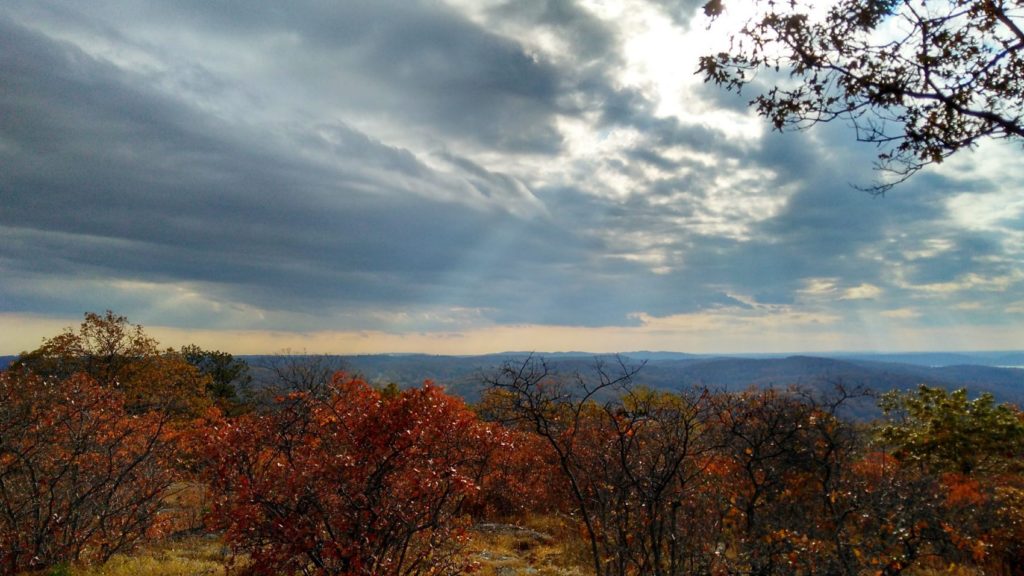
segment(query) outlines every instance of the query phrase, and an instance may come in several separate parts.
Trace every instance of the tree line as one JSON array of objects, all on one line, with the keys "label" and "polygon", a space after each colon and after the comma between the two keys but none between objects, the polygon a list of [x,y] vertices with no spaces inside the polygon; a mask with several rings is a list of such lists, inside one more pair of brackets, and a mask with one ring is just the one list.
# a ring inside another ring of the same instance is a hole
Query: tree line
[{"label": "tree line", "polygon": [[245,364],[222,352],[162,349],[139,327],[109,312],[87,315],[81,326],[47,340],[0,374],[0,574],[15,574],[79,562],[96,563],[182,529],[166,506],[167,496],[182,486],[202,486],[210,495],[202,529],[216,532],[239,558],[239,574],[370,575],[463,574],[475,568],[462,549],[473,523],[554,514],[570,525],[586,551],[588,571],[596,575],[683,575],[916,574],[929,570],[965,574],[1019,574],[1024,563],[1024,417],[1016,406],[996,405],[990,397],[928,388],[879,396],[884,418],[861,424],[842,417],[843,405],[867,392],[837,385],[830,395],[795,389],[753,389],[737,394],[696,388],[667,393],[633,385],[636,366],[597,363],[591,373],[560,374],[540,358],[526,358],[490,376],[484,400],[471,407],[432,383],[406,390],[375,386],[343,372],[328,374],[318,365],[280,364],[282,387],[255,403]]}]

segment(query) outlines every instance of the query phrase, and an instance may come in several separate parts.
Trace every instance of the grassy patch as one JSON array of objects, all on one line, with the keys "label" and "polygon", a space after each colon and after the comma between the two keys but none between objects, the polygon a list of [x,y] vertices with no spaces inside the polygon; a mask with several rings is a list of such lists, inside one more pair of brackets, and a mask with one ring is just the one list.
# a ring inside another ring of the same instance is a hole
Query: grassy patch
[{"label": "grassy patch", "polygon": [[[502,523],[488,523],[475,525],[469,532],[470,537],[464,551],[465,557],[478,566],[477,574],[481,576],[581,576],[589,573],[589,559],[585,542],[578,533],[578,528],[568,519],[555,516],[540,516],[517,519],[516,524]],[[244,565],[244,559],[238,559],[232,566],[230,554],[221,540],[205,536],[195,535],[168,539],[140,547],[129,554],[117,555],[103,565],[60,567],[34,576],[230,576]]]},{"label": "grassy patch", "polygon": [[539,576],[586,574],[573,543],[578,540],[563,520],[551,517],[525,519],[521,524],[481,524],[474,527],[466,552],[469,558],[479,565],[481,576],[512,576],[533,574]]},{"label": "grassy patch", "polygon": [[129,555],[117,555],[103,565],[71,568],[69,576],[194,576],[230,574],[227,553],[220,541],[201,537],[192,537],[168,541],[155,545],[142,548]]}]

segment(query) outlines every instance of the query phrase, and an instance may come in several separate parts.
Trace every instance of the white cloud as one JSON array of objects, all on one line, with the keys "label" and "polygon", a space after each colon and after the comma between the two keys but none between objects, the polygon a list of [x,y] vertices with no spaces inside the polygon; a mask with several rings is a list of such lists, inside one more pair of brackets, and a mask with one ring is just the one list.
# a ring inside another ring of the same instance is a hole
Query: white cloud
[{"label": "white cloud", "polygon": [[881,288],[872,284],[866,283],[865,283],[845,289],[840,297],[840,300],[855,300],[876,299],[884,292]]},{"label": "white cloud", "polygon": [[834,278],[807,278],[803,280],[803,287],[798,292],[811,296],[821,296],[833,294],[838,290],[837,285],[838,279]]},{"label": "white cloud", "polygon": [[959,293],[976,291],[985,292],[1004,292],[1010,288],[1024,281],[1024,270],[1014,270],[1008,273],[997,275],[984,275],[972,272],[959,276],[954,280],[946,282],[939,282],[916,284],[904,281],[900,283],[902,288],[928,295],[947,295]]},{"label": "white cloud", "polygon": [[910,308],[900,308],[896,309],[885,310],[879,313],[880,315],[886,318],[901,320],[906,320],[919,318],[922,314],[918,310]]}]

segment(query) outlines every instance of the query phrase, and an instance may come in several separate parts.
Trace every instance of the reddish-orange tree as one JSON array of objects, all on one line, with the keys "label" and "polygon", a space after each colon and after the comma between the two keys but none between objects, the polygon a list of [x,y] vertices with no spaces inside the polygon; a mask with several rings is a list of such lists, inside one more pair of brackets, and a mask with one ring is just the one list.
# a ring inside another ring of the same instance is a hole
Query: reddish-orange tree
[{"label": "reddish-orange tree", "polygon": [[921,556],[937,555],[950,563],[978,565],[987,574],[1008,573],[1019,574],[1023,553],[1020,539],[1024,517],[1021,495],[1024,447],[1024,417],[1018,407],[1007,404],[997,405],[991,395],[983,394],[972,400],[966,390],[948,391],[921,385],[917,390],[902,392],[894,391],[883,395],[880,404],[888,420],[878,431],[878,443],[891,451],[898,465],[896,477],[930,483],[933,496],[929,506],[900,507],[913,513],[904,522],[928,539],[914,550]]},{"label": "reddish-orange tree", "polygon": [[825,398],[797,389],[753,389],[740,393],[715,395],[715,434],[719,436],[716,461],[712,469],[717,477],[715,483],[725,529],[721,543],[724,560],[730,572],[760,575],[821,573],[851,575],[862,573],[851,542],[850,523],[860,512],[854,499],[857,486],[850,480],[849,461],[856,457],[860,448],[856,430],[836,415],[840,407],[852,394],[838,385],[833,394]]},{"label": "reddish-orange tree", "polygon": [[492,381],[487,404],[492,413],[527,427],[546,442],[557,463],[563,485],[588,540],[594,573],[600,576],[622,576],[638,574],[669,575],[713,572],[714,546],[708,546],[705,531],[715,531],[708,520],[702,479],[711,447],[704,432],[709,398],[701,390],[672,394],[632,388],[631,379],[636,370],[621,364],[613,375],[598,361],[592,379],[576,374],[566,378],[551,372],[544,361],[529,358],[517,364],[508,363]]},{"label": "reddish-orange tree", "polygon": [[485,475],[480,482],[480,490],[468,501],[467,512],[477,519],[514,520],[515,516],[532,514],[571,513],[571,498],[563,479],[556,452],[552,451],[547,440],[536,433],[528,423],[522,422],[518,414],[510,410],[514,402],[511,396],[498,389],[488,389],[481,400],[473,407],[481,419],[495,424],[493,430],[504,437],[496,447]]},{"label": "reddish-orange tree", "polygon": [[571,512],[570,497],[561,479],[561,473],[556,458],[545,440],[533,432],[495,425],[492,429],[498,442],[491,443],[493,450],[489,457],[489,464],[479,482],[479,488],[467,502],[466,512],[477,520],[494,520],[507,521],[530,514],[550,514],[556,512]]},{"label": "reddish-orange tree", "polygon": [[168,460],[173,457],[173,436],[168,432],[166,414],[128,415],[121,392],[97,385],[91,378],[80,374],[64,379],[44,379],[15,369],[0,373],[0,573],[14,573],[82,559],[103,561],[118,551],[125,550],[154,530],[161,496],[174,480]]},{"label": "reddish-orange tree", "polygon": [[156,340],[148,336],[140,325],[131,325],[127,318],[108,310],[104,315],[88,312],[77,330],[69,328],[59,335],[45,340],[38,349],[21,354],[12,367],[19,369],[26,369],[40,376],[61,379],[80,373],[85,374],[104,387],[115,388],[124,394],[128,408],[135,413],[156,409],[174,412],[179,416],[200,414],[210,403],[208,388],[212,378],[189,363],[184,355],[170,349],[161,350]]},{"label": "reddish-orange tree", "polygon": [[227,541],[237,550],[251,555],[251,571],[258,574],[425,574],[458,573],[462,568],[453,554],[459,535],[457,520],[463,500],[475,490],[498,436],[458,399],[448,396],[430,383],[388,398],[362,381],[337,374],[325,395],[298,393],[282,398],[276,409],[215,425],[211,443],[211,483],[217,494],[213,522],[226,530]]}]

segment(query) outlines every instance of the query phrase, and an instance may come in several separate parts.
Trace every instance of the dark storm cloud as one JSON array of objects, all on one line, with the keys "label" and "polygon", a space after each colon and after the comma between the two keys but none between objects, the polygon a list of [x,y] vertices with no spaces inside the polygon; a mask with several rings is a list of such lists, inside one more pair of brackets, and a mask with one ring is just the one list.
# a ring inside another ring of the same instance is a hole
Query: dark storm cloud
[{"label": "dark storm cloud", "polygon": [[[4,21],[0,72],[9,86],[0,96],[3,172],[0,177],[4,200],[2,257],[11,271],[50,269],[67,276],[109,275],[140,280],[204,282],[237,287],[230,296],[258,306],[293,308],[344,306],[353,303],[415,303],[419,298],[441,299],[446,289],[469,280],[456,271],[511,223],[516,240],[495,247],[494,264],[479,273],[499,283],[523,267],[513,253],[535,250],[546,263],[571,258],[572,238],[555,228],[514,215],[537,216],[538,202],[520,181],[449,154],[445,157],[452,170],[439,175],[406,150],[386,146],[345,125],[321,126],[276,145],[258,134],[228,126],[144,88],[132,75],[93,59],[75,49]],[[492,305],[478,289],[468,296],[469,305]],[[439,189],[452,195],[442,201],[431,196]]]},{"label": "dark storm cloud", "polygon": [[[312,50],[319,54],[304,71],[301,63],[296,68],[311,75],[325,75],[323,86],[328,92],[344,91],[344,97],[369,106],[387,106],[392,112],[449,134],[465,136],[487,145],[513,150],[553,153],[560,147],[560,137],[550,124],[559,106],[559,80],[555,70],[532,57],[515,43],[475,27],[458,14],[429,3],[398,1],[390,2],[321,4],[304,3],[281,10],[269,5],[253,8],[250,3],[194,3],[189,12],[209,15],[219,26],[234,27],[238,34],[263,33],[293,33],[299,38],[298,50]],[[347,77],[343,85],[332,84],[328,78],[337,72]],[[243,4],[247,16],[241,23],[235,18]]]},{"label": "dark storm cloud", "polygon": [[614,30],[582,8],[576,2],[561,0],[515,0],[500,4],[490,9],[489,16],[494,24],[501,25],[513,21],[527,27],[541,27],[558,35],[571,49],[566,53],[556,56],[573,60],[576,65],[586,67],[592,63],[606,68],[621,62],[616,49],[620,40]]},{"label": "dark storm cloud", "polygon": [[[47,17],[79,26],[101,19],[139,30],[137,42],[175,58],[174,50],[186,51],[190,45],[150,47],[144,31],[187,30],[189,35],[206,34],[213,41],[196,56],[214,59],[247,56],[230,52],[239,46],[272,47],[261,56],[261,80],[292,88],[296,97],[323,105],[340,104],[369,115],[396,115],[422,128],[510,150],[550,153],[558,150],[561,138],[551,126],[552,116],[560,110],[560,80],[555,69],[527,53],[520,45],[475,26],[459,14],[432,2],[387,1],[366,3],[295,2],[287,5],[230,1],[226,2],[122,3],[100,2],[85,12],[79,3],[48,3]],[[45,11],[37,7],[18,3],[23,12]],[[110,33],[103,23],[95,23],[104,35]]]},{"label": "dark storm cloud", "polygon": [[[916,285],[955,283],[972,273],[983,279],[1018,274],[1021,265],[998,232],[952,226],[947,201],[960,194],[990,191],[994,183],[924,174],[879,200],[850,186],[871,184],[874,148],[855,144],[845,126],[833,125],[805,133],[739,138],[725,126],[661,116],[651,95],[621,82],[623,29],[570,2],[536,0],[502,3],[470,16],[437,2],[320,3],[180,2],[171,3],[101,2],[90,4],[13,1],[0,23],[0,289],[5,310],[74,315],[85,309],[145,310],[181,285],[218,304],[305,316],[284,329],[391,327],[386,313],[467,308],[498,324],[636,325],[638,312],[656,316],[807,302],[839,315],[866,306],[897,308],[922,298]],[[570,132],[562,133],[564,119],[584,125],[605,147],[590,155],[573,156]],[[162,311],[161,324],[192,326],[218,322],[200,308]],[[746,106],[735,96],[700,86],[689,97],[738,113]],[[684,27],[701,2],[661,2],[660,7]],[[538,50],[534,33],[545,33],[566,45],[558,55]],[[836,285],[830,295],[807,294],[815,278]],[[989,299],[1010,302],[1014,297],[991,290]],[[884,304],[871,301],[872,289],[889,298]],[[437,329],[427,321],[411,329]]]}]

